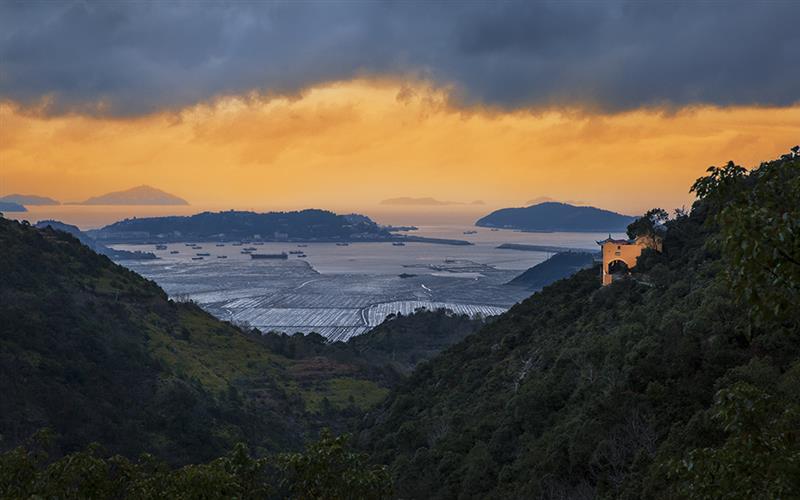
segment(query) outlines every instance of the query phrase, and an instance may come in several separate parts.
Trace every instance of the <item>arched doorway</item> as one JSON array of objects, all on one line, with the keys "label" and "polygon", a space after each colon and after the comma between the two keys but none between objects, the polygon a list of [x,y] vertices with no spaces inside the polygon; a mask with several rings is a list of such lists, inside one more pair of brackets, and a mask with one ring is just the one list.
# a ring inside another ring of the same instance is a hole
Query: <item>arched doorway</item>
[{"label": "arched doorway", "polygon": [[630,271],[630,268],[626,262],[620,259],[616,259],[609,262],[607,270],[607,274],[613,276],[614,279],[624,276],[628,275]]}]

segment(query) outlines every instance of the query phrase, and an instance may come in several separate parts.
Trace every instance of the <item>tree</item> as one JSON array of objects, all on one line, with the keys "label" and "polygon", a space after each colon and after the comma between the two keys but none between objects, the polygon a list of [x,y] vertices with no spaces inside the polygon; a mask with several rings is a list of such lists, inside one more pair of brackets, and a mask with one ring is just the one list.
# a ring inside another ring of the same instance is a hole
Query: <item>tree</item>
[{"label": "tree", "polygon": [[658,208],[653,208],[648,211],[641,217],[632,223],[627,228],[627,234],[630,239],[634,239],[640,236],[655,236],[657,233],[657,228],[665,223],[669,217],[668,213],[664,209]]},{"label": "tree", "polygon": [[717,239],[727,263],[727,270],[734,289],[745,302],[753,306],[755,319],[762,321],[771,319],[793,323],[797,326],[800,321],[800,231],[800,157],[795,148],[791,153],[771,162],[766,162],[750,172],[732,162],[721,168],[709,167],[707,176],[697,180],[692,188],[702,202],[708,204],[712,215],[708,220],[719,227],[719,235]]},{"label": "tree", "polygon": [[294,453],[281,455],[278,459],[278,467],[283,476],[283,486],[289,491],[291,498],[302,499],[317,499],[321,498],[338,499],[356,498],[363,499],[376,499],[391,496],[391,482],[386,466],[373,466],[368,463],[366,455],[352,451],[349,447],[350,436],[332,436],[329,431],[323,431],[320,440],[310,445],[304,453]]},{"label": "tree", "polygon": [[667,465],[668,474],[673,481],[672,487],[675,497],[693,499],[756,499],[795,498],[800,495],[800,435],[798,431],[800,420],[800,409],[795,405],[786,406],[780,401],[748,383],[740,382],[729,389],[721,390],[717,395],[712,417],[729,436],[719,447],[694,449],[682,459],[670,461]]}]

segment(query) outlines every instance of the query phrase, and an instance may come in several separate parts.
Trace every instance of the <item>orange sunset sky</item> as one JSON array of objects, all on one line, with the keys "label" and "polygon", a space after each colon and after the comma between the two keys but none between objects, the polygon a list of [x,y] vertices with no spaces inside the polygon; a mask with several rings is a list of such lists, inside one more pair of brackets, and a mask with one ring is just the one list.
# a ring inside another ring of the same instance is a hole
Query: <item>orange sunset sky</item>
[{"label": "orange sunset sky", "polygon": [[[423,71],[372,68],[359,60],[343,78],[337,72],[273,84],[274,75],[236,69],[251,80],[230,86],[195,88],[191,75],[157,80],[144,70],[143,90],[112,87],[84,94],[45,71],[47,61],[37,61],[30,70],[30,61],[12,50],[18,30],[4,40],[8,64],[0,75],[0,195],[12,193],[38,194],[69,202],[146,183],[177,195],[198,207],[271,209],[326,208],[338,211],[381,210],[380,200],[395,197],[426,197],[466,203],[482,199],[484,207],[452,205],[445,210],[482,212],[500,206],[519,206],[538,197],[573,200],[634,215],[656,205],[669,209],[691,204],[688,187],[710,165],[732,160],[749,167],[785,152],[800,139],[800,103],[790,95],[774,99],[753,99],[705,82],[687,82],[685,93],[673,96],[668,88],[629,102],[624,90],[601,90],[630,84],[630,76],[603,76],[610,81],[563,90],[538,88],[533,76],[523,75],[530,83],[509,80],[509,86],[521,88],[512,97],[496,96],[497,82],[487,83],[460,66],[437,72],[438,65],[422,60]],[[60,11],[65,27],[75,15],[91,20],[102,13],[90,10]],[[124,69],[92,66],[77,79]],[[579,78],[562,77],[567,88]],[[525,68],[534,57],[515,62]],[[164,68],[181,67],[183,59]],[[147,12],[156,21],[161,12]],[[259,20],[262,13],[245,13]],[[291,64],[306,65],[302,58]]]},{"label": "orange sunset sky", "polygon": [[123,120],[74,115],[47,117],[5,103],[0,109],[0,152],[3,161],[3,191],[41,194],[68,201],[146,183],[184,197],[194,205],[268,208],[318,206],[347,211],[375,205],[385,198],[401,196],[431,196],[441,200],[467,202],[482,199],[488,206],[519,205],[540,196],[574,200],[634,214],[655,205],[673,208],[689,203],[688,187],[708,166],[731,159],[748,166],[783,153],[800,134],[800,108],[695,107],[669,112],[653,108],[609,114],[552,109],[524,109],[511,112],[451,104],[446,90],[400,82],[353,80],[314,87],[293,98],[230,97],[177,110]]}]

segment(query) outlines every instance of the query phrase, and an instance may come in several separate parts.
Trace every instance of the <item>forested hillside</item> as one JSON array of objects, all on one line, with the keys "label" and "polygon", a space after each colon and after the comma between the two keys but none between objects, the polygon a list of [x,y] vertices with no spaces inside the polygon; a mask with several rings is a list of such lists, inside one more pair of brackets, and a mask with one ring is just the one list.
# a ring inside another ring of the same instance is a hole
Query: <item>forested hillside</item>
[{"label": "forested hillside", "polygon": [[[324,425],[343,431],[350,417],[380,401],[397,374],[364,364],[353,357],[340,361],[319,354],[307,356],[276,352],[258,332],[248,333],[216,319],[192,304],[170,301],[157,285],[97,254],[66,233],[48,228],[38,229],[0,217],[0,277],[0,448],[9,449],[43,427],[54,430],[57,446],[64,452],[80,449],[95,440],[112,452],[132,456],[147,451],[172,463],[197,462],[220,456],[238,442],[248,442],[256,452],[296,449]],[[318,339],[299,337],[295,342],[313,344]]]},{"label": "forested hillside", "polygon": [[680,212],[668,223],[662,254],[646,249],[631,277],[601,288],[599,268],[590,269],[548,286],[472,336],[423,365],[365,420],[359,438],[376,463],[390,464],[398,496],[404,498],[794,498],[800,495],[800,317],[800,164],[796,152],[749,172],[732,164],[711,171],[692,188],[700,198],[689,215]]}]

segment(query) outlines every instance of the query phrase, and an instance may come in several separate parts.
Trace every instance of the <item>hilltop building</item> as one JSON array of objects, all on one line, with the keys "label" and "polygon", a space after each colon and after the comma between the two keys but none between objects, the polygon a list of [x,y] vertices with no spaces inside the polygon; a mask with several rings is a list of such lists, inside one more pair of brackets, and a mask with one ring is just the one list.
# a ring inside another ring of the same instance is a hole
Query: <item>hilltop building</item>
[{"label": "hilltop building", "polygon": [[662,238],[658,236],[640,236],[632,240],[621,240],[613,239],[610,235],[607,239],[596,242],[602,247],[602,284],[605,286],[613,282],[613,275],[626,274],[636,266],[638,258],[644,248],[651,248],[661,252],[662,250]]}]

